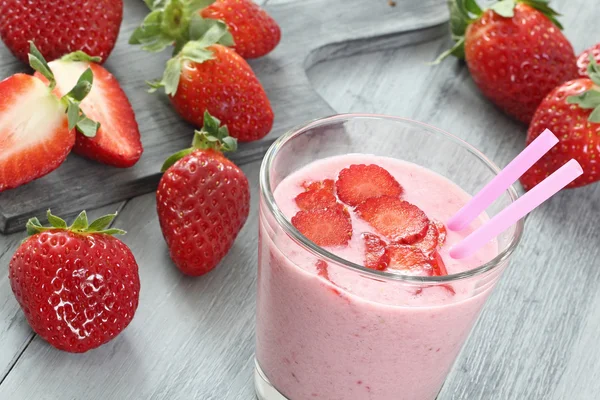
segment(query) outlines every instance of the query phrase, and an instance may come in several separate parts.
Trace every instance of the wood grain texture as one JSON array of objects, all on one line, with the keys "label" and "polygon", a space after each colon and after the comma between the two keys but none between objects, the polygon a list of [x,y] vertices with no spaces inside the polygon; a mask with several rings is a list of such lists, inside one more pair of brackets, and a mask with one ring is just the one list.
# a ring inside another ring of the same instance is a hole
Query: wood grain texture
[{"label": "wood grain texture", "polygon": [[[0,399],[36,400],[73,399],[169,399],[246,400],[254,398],[252,381],[255,301],[258,161],[243,167],[251,183],[253,202],[250,217],[230,253],[216,270],[201,278],[187,278],[178,273],[169,260],[154,211],[154,197],[151,193],[129,201],[115,223],[130,232],[123,240],[131,246],[140,266],[142,288],[140,307],[132,323],[117,339],[98,349],[82,355],[71,355],[53,349],[37,337],[33,339],[4,276],[0,280],[0,370],[12,369],[0,386]],[[528,218],[524,238],[507,272],[495,290],[440,395],[438,400],[512,400],[516,399],[595,400],[600,392],[600,349],[597,338],[600,327],[600,238],[600,183],[580,189],[562,192]],[[452,60],[433,68],[425,65],[450,43],[446,38],[413,46],[319,63],[308,71],[309,81],[331,108],[339,112],[374,112],[410,117],[435,125],[470,141],[499,165],[506,165],[524,146],[525,127],[506,118],[480,95],[463,65]],[[599,16],[582,0],[553,2],[566,16],[562,20],[577,50],[582,50],[600,36]],[[5,268],[21,236],[0,236],[0,263]],[[332,55],[343,57],[354,52],[353,46],[339,46]],[[285,5],[297,0],[277,0]],[[305,121],[317,115],[303,114]],[[368,45],[355,52],[370,50]]]},{"label": "wood grain texture", "polygon": [[[306,77],[305,67],[325,58],[370,50],[402,46],[409,41],[427,40],[446,33],[447,10],[441,0],[405,0],[396,7],[390,7],[386,1],[380,0],[369,6],[369,13],[365,14],[364,0],[308,0],[300,2],[284,2],[265,5],[281,26],[283,33],[282,41],[276,50],[268,56],[250,63],[265,88],[273,107],[276,118],[272,132],[262,141],[242,145],[231,158],[239,164],[259,160],[274,138],[309,118],[329,115],[335,113],[315,92]],[[126,199],[154,190],[158,181],[160,165],[168,155],[189,146],[193,128],[178,117],[164,94],[148,95],[145,81],[161,77],[168,54],[149,54],[127,44],[128,37],[148,11],[141,0],[126,0],[124,20],[117,45],[105,65],[120,81],[134,108],[142,136],[144,151],[141,159],[133,168],[125,169],[112,168],[73,155],[53,173],[21,187],[0,193],[0,231],[11,232],[20,229],[28,216],[50,207],[63,216],[84,208],[90,208]],[[6,76],[24,69],[4,47],[0,45],[0,76]]]}]

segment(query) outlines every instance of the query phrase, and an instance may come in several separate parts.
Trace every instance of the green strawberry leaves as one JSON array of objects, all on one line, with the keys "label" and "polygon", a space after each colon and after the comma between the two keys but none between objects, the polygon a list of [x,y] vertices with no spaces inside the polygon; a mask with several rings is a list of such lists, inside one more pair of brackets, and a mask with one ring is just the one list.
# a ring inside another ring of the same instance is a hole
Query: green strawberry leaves
[{"label": "green strawberry leaves", "polygon": [[191,61],[200,64],[214,58],[214,53],[207,48],[212,45],[234,43],[226,24],[221,21],[211,20],[203,20],[210,21],[198,28],[201,33],[196,40],[193,40],[186,43],[176,56],[167,61],[165,71],[160,81],[155,81],[147,82],[150,87],[149,92],[154,92],[163,86],[167,95],[174,96],[177,92],[181,75],[181,71],[184,61]]},{"label": "green strawberry leaves", "polygon": [[211,149],[223,152],[232,152],[237,150],[237,140],[229,135],[229,132],[227,126],[221,126],[220,120],[213,116],[206,110],[203,117],[203,126],[201,130],[196,132],[191,146],[195,149]]},{"label": "green strawberry leaves", "polygon": [[580,108],[593,110],[588,117],[588,121],[594,123],[600,123],[600,67],[594,58],[594,56],[590,54],[590,62],[587,69],[587,74],[593,82],[595,86],[583,93],[578,95],[567,97],[567,103],[572,104],[577,104]]},{"label": "green strawberry leaves", "polygon": [[102,58],[98,56],[91,56],[84,52],[80,50],[73,52],[61,57],[61,61],[72,62],[86,62],[91,63],[89,62],[100,63],[102,60]]},{"label": "green strawberry leaves", "polygon": [[152,11],[146,17],[142,23],[133,33],[128,42],[134,45],[142,45],[142,49],[149,52],[159,52],[174,44],[174,55],[178,54],[186,43],[199,37],[196,32],[198,31],[196,17],[200,18],[199,11],[211,5],[216,0],[145,0],[146,4]]},{"label": "green strawberry leaves", "polygon": [[448,0],[447,2],[450,13],[450,27],[452,39],[455,41],[455,45],[441,54],[432,64],[434,65],[438,64],[450,55],[452,55],[460,59],[465,59],[464,51],[465,33],[469,24],[473,22],[482,15],[483,11],[479,6],[475,0]]},{"label": "green strawberry leaves", "polygon": [[[63,103],[66,109],[69,129],[77,128],[78,131],[88,137],[94,137],[101,124],[87,118],[81,109],[79,105],[91,91],[94,77],[91,69],[87,68],[79,78],[75,86],[64,96],[60,99]],[[36,47],[33,41],[29,41],[30,45],[29,58],[30,64],[33,69],[43,75],[49,82],[49,89],[52,91],[56,86],[56,81],[49,65],[43,56]],[[63,60],[70,61],[80,61],[97,62],[101,60],[99,57],[92,57],[81,51],[78,51],[63,57]]]},{"label": "green strawberry leaves", "polygon": [[77,128],[78,131],[87,137],[95,137],[97,131],[100,127],[100,125],[97,121],[90,120],[80,108],[79,103],[88,95],[92,88],[93,82],[93,73],[91,68],[87,68],[79,78],[76,84],[62,99],[67,105],[67,113],[69,129]]},{"label": "green strawberry leaves", "polygon": [[220,120],[213,116],[206,110],[203,119],[203,128],[195,133],[191,148],[182,150],[172,155],[166,159],[161,168],[161,172],[165,172],[173,165],[182,158],[190,154],[196,150],[213,150],[219,152],[232,152],[237,150],[237,139],[230,136],[227,126],[221,126]]},{"label": "green strawberry leaves", "polygon": [[68,230],[75,233],[88,234],[93,234],[93,233],[114,235],[117,234],[125,234],[126,232],[120,229],[108,228],[118,213],[103,216],[97,219],[90,224],[88,222],[87,214],[85,210],[79,214],[70,226],[68,226],[65,220],[52,214],[49,209],[47,212],[47,218],[50,226],[43,226],[37,217],[30,218],[26,225],[27,232],[30,236],[41,232],[59,229],[62,230]]}]

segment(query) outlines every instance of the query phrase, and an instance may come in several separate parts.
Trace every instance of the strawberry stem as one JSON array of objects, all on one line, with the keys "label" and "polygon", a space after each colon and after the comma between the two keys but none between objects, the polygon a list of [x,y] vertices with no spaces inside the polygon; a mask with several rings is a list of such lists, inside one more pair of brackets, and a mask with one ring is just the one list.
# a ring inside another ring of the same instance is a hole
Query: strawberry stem
[{"label": "strawberry stem", "polygon": [[88,62],[100,63],[102,60],[102,58],[98,56],[91,56],[84,52],[80,50],[73,52],[68,54],[61,57],[61,61],[72,62]]},{"label": "strawberry stem", "polygon": [[195,131],[194,137],[192,143],[192,147],[182,150],[172,155],[166,159],[161,168],[161,172],[164,172],[179,160],[197,150],[210,150],[218,152],[232,152],[237,150],[237,139],[230,136],[227,126],[221,126],[220,119],[213,117],[208,111],[204,111],[203,126],[200,131]]},{"label": "strawberry stem", "polygon": [[[91,91],[93,83],[93,71],[88,67],[79,78],[75,86],[65,95],[59,100],[65,105],[69,130],[76,127],[79,132],[88,137],[94,137],[97,131],[100,127],[100,124],[86,117],[85,113],[80,109],[79,105]],[[53,91],[56,86],[56,81],[49,65],[43,56],[36,47],[33,41],[29,41],[30,45],[29,59],[31,67],[45,77],[49,82],[49,90]],[[79,51],[66,56],[66,59],[74,58],[78,57],[83,59],[85,55],[88,60],[95,60],[99,58],[89,56],[83,52]]]},{"label": "strawberry stem", "polygon": [[43,226],[37,217],[30,218],[26,225],[27,232],[30,236],[41,232],[60,229],[61,230],[67,230],[75,233],[86,234],[97,233],[113,235],[118,234],[125,234],[126,232],[120,229],[113,228],[109,228],[109,226],[117,215],[116,213],[103,216],[95,220],[90,225],[88,222],[87,214],[85,210],[79,214],[70,226],[68,226],[65,220],[52,214],[50,210],[47,210],[47,218],[50,226]]},{"label": "strawberry stem", "polygon": [[167,61],[165,71],[160,81],[147,82],[150,87],[149,92],[153,93],[159,88],[164,87],[166,94],[172,96],[176,95],[180,79],[182,66],[184,61],[191,61],[197,63],[202,63],[214,58],[214,53],[207,47],[216,44],[228,45],[234,43],[226,24],[221,21],[213,20],[202,20],[202,26],[199,25],[197,31],[193,35],[199,35],[197,40],[193,40],[186,43],[180,51],[174,57]]}]

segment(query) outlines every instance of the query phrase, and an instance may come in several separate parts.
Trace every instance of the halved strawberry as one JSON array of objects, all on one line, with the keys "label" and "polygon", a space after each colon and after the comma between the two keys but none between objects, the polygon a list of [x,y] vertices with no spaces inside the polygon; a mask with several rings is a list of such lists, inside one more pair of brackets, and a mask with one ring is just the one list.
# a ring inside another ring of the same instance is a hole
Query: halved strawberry
[{"label": "halved strawberry", "polygon": [[16,187],[47,174],[57,168],[66,158],[75,142],[75,131],[68,128],[67,116],[65,112],[66,108],[48,89],[41,81],[31,76],[23,74],[16,74],[0,82],[0,191]]},{"label": "halved strawberry", "polygon": [[297,206],[302,210],[308,210],[325,208],[333,206],[337,204],[337,200],[334,194],[330,191],[326,189],[320,189],[316,190],[310,190],[300,193],[295,199]]},{"label": "halved strawberry", "polygon": [[[81,52],[76,52],[48,64],[55,76],[57,83],[54,93],[60,97],[73,87],[78,76],[89,67],[92,71],[94,76],[94,84],[92,90],[80,106],[88,117],[100,123],[100,128],[95,137],[87,137],[83,135],[77,135],[74,151],[79,154],[108,165],[125,168],[134,165],[139,159],[143,151],[139,131],[134,112],[127,97],[116,78],[104,68],[93,61],[99,61],[99,58],[92,58]],[[35,76],[47,83],[46,79],[37,72]]]},{"label": "halved strawberry", "polygon": [[435,224],[438,231],[438,247],[442,247],[446,240],[447,232],[447,230],[444,224],[440,221],[434,220],[433,223]]},{"label": "halved strawberry", "polygon": [[352,236],[352,227],[349,216],[341,207],[332,207],[325,209],[303,211],[299,211],[291,220],[292,224],[305,236],[319,246],[337,246],[346,245]]},{"label": "halved strawberry", "polygon": [[367,165],[361,164],[351,166],[342,170],[339,174],[338,179],[335,185],[338,196],[341,201],[352,206],[356,206],[362,202],[370,198],[382,196],[400,197],[403,191],[402,187],[388,171],[376,165]]},{"label": "halved strawberry", "polygon": [[421,240],[412,244],[421,250],[426,254],[433,252],[437,248],[439,241],[439,233],[435,223],[430,221],[425,237]]},{"label": "halved strawberry", "polygon": [[386,242],[382,240],[379,236],[369,233],[364,233],[362,236],[364,241],[365,249],[365,267],[377,270],[385,270],[388,266],[390,258],[386,250]]},{"label": "halved strawberry", "polygon": [[308,191],[314,190],[325,189],[331,192],[332,193],[334,192],[334,188],[335,182],[331,179],[326,179],[322,181],[306,181],[302,183],[302,187],[306,189]]},{"label": "halved strawberry", "polygon": [[[16,74],[0,82],[0,191],[13,188],[45,175],[58,167],[66,158],[75,142],[75,127],[88,135],[95,135],[96,124],[80,112],[79,103],[91,90],[92,71],[84,70],[82,74],[74,77],[74,87],[62,98],[57,98],[43,82],[35,77],[23,74]],[[43,73],[46,79],[53,82],[54,78],[45,60],[34,45],[30,43],[30,61],[33,68]]]},{"label": "halved strawberry", "polygon": [[391,241],[404,244],[411,244],[422,239],[426,235],[429,224],[429,220],[423,211],[416,206],[408,202],[399,199],[395,197],[385,196],[374,198],[370,198],[357,206],[356,211],[358,215]]}]

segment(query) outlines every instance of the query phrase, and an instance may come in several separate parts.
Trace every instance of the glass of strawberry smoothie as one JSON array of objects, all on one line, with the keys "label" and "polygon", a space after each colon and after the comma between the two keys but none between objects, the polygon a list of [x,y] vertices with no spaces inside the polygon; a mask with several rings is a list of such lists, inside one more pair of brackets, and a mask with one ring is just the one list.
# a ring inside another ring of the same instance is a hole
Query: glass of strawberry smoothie
[{"label": "glass of strawberry smoothie", "polygon": [[458,261],[450,258],[448,249],[518,197],[512,187],[483,215],[462,232],[447,231],[444,223],[500,170],[476,149],[456,137],[424,124],[396,117],[354,114],[335,116],[315,121],[281,136],[266,154],[260,174],[259,246],[255,382],[258,398],[262,400],[292,399],[353,400],[430,400],[436,398],[486,299],[506,267],[523,231],[522,220],[469,258]]}]

